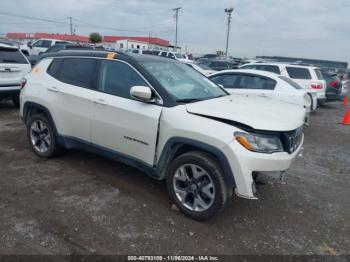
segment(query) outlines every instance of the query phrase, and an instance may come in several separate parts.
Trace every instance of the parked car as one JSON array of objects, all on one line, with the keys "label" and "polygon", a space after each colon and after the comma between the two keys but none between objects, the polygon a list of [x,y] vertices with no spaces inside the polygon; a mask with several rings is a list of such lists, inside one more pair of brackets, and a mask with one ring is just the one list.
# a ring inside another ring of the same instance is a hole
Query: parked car
[{"label": "parked car", "polygon": [[[64,50],[92,50],[96,49],[95,47],[90,45],[86,45],[70,43],[59,43],[57,44],[56,44],[47,49],[45,52],[41,53],[41,56],[46,54],[49,53],[53,53],[58,52]],[[104,51],[103,47],[99,47],[103,49]]]},{"label": "parked car", "polygon": [[212,59],[200,59],[198,64],[202,64],[209,67],[213,70],[218,71],[230,69],[234,69],[238,68],[238,64],[233,61],[229,60],[224,60],[226,59],[220,60],[216,59],[210,60]]},{"label": "parked car", "polygon": [[0,43],[0,100],[3,99],[11,98],[13,102],[16,106],[19,106],[19,97],[21,81],[22,77],[26,75],[31,69],[30,63],[25,56],[18,47],[11,45],[4,44]]},{"label": "parked car", "polygon": [[158,55],[162,57],[173,59],[179,61],[185,62],[189,62],[193,60],[189,60],[183,57],[180,53],[168,51],[161,51]]},{"label": "parked car", "polygon": [[32,43],[30,42],[28,42],[26,46],[24,45],[21,46],[21,49],[29,53],[27,54],[29,55],[39,55],[47,50],[47,49],[56,44],[64,44],[71,43],[73,42],[59,40],[51,39],[40,39]]},{"label": "parked car", "polygon": [[336,101],[337,101],[341,99],[340,95],[342,90],[342,85],[341,81],[336,75],[323,72],[323,76],[325,80],[327,85],[326,88],[326,94],[327,102]]},{"label": "parked car", "polygon": [[208,77],[214,82],[221,85],[229,92],[233,94],[237,94],[262,97],[269,99],[278,100],[297,105],[305,110],[304,114],[305,116],[305,122],[308,122],[309,117],[312,107],[312,97],[308,94],[306,90],[301,87],[296,83],[287,77],[278,75],[273,73],[256,70],[244,69],[239,70],[232,70],[220,71]]},{"label": "parked car", "polygon": [[236,98],[201,74],[186,65],[175,60],[147,55],[128,55],[124,53],[85,51],[62,51],[42,60],[26,78],[26,82],[21,91],[21,105],[20,114],[27,128],[27,136],[33,152],[40,157],[49,158],[58,153],[61,147],[82,149],[101,154],[135,167],[159,180],[165,179],[170,196],[180,210],[192,218],[200,220],[206,219],[221,211],[233,191],[239,196],[250,199],[257,199],[253,173],[260,171],[280,171],[287,170],[302,148],[303,140],[303,124],[302,109],[294,105],[277,101],[270,101],[256,97]]},{"label": "parked car", "polygon": [[253,69],[272,72],[281,75],[285,76],[290,78],[297,83],[311,94],[314,99],[313,104],[321,105],[326,102],[326,83],[322,75],[320,68],[313,66],[297,65],[293,64],[277,63],[272,63],[256,63],[246,64],[240,67],[242,69]]},{"label": "parked car", "polygon": [[199,64],[193,61],[189,62],[191,61],[185,61],[184,63],[190,67],[196,70],[202,74],[206,76],[208,76],[216,72],[216,71],[211,69],[211,68],[206,66],[202,64]]}]

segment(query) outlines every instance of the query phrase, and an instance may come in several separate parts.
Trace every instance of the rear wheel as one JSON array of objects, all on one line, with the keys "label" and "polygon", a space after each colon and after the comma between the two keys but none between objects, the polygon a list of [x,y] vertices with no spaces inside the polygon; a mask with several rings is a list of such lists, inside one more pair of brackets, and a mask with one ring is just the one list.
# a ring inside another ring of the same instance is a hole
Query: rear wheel
[{"label": "rear wheel", "polygon": [[169,193],[177,207],[188,216],[197,220],[205,220],[213,216],[224,208],[229,194],[222,173],[221,169],[216,160],[210,155],[206,153],[198,151],[183,154],[174,160],[169,167],[166,180]]},{"label": "rear wheel", "polygon": [[31,147],[35,154],[41,157],[48,158],[53,156],[59,152],[60,148],[57,143],[56,136],[48,120],[44,115],[40,114],[36,114],[31,116],[27,124],[27,136],[30,143]]}]

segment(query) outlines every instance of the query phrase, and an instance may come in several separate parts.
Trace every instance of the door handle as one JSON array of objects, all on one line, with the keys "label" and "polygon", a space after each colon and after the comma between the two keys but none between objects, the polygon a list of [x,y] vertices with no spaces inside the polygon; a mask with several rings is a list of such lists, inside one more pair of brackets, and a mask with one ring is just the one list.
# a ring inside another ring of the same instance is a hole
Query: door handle
[{"label": "door handle", "polygon": [[52,92],[56,92],[56,93],[60,91],[56,88],[58,87],[48,87],[47,90]]},{"label": "door handle", "polygon": [[264,94],[259,94],[260,97],[268,97],[268,95],[263,93]]},{"label": "door handle", "polygon": [[108,103],[103,99],[98,99],[94,101],[95,104],[104,105],[108,105]]}]

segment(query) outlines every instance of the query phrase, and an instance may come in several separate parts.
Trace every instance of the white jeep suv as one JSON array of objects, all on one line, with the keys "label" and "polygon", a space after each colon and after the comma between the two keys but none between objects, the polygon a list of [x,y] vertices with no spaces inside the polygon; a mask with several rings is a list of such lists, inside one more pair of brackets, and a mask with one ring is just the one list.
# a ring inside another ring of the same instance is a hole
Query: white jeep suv
[{"label": "white jeep suv", "polygon": [[180,62],[155,56],[91,51],[63,51],[43,59],[26,78],[27,82],[21,92],[21,116],[27,128],[27,136],[34,153],[41,157],[52,157],[62,148],[76,148],[98,153],[133,166],[159,180],[166,179],[169,194],[179,209],[192,218],[200,220],[207,219],[222,209],[234,189],[238,196],[251,199],[257,199],[254,178],[257,171],[282,171],[287,170],[303,146],[303,109],[290,104],[276,101],[268,101],[254,97],[232,97],[223,89],[195,70]]},{"label": "white jeep suv", "polygon": [[288,77],[290,78],[302,87],[307,90],[309,94],[313,97],[313,105],[315,109],[317,104],[322,106],[326,101],[326,82],[323,77],[322,73],[319,67],[303,65],[294,64],[278,63],[249,63],[251,64],[246,64],[240,67],[242,69],[253,69],[258,70],[267,71]]}]

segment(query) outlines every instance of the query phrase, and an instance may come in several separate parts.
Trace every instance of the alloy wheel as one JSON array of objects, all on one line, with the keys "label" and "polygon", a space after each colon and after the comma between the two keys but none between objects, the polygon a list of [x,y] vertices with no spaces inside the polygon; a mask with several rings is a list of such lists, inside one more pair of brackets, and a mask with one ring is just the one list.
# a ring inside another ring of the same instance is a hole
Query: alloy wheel
[{"label": "alloy wheel", "polygon": [[48,128],[46,124],[41,120],[36,120],[32,122],[30,129],[30,134],[31,142],[35,150],[41,153],[44,153],[48,151],[51,145],[51,136]]},{"label": "alloy wheel", "polygon": [[192,211],[201,212],[208,210],[212,205],[215,199],[215,187],[212,179],[206,170],[197,165],[193,164],[184,164],[177,169],[173,178],[173,185],[174,191],[178,200],[188,209]]}]

